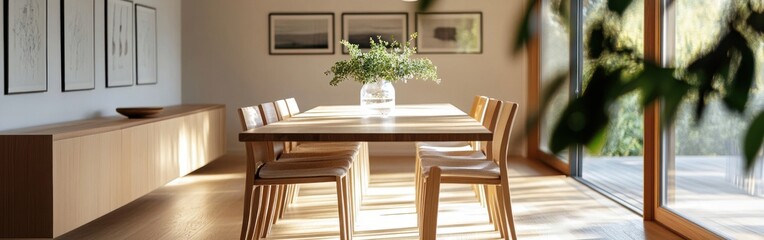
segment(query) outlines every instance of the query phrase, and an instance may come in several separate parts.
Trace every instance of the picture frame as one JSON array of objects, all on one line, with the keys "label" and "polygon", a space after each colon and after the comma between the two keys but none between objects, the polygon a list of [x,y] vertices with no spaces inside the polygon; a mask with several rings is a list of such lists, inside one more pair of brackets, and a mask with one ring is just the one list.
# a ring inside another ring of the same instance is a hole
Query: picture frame
[{"label": "picture frame", "polygon": [[157,84],[158,80],[157,69],[158,60],[157,51],[157,12],[156,8],[150,6],[139,4],[135,4],[136,47],[136,85],[150,85]]},{"label": "picture frame", "polygon": [[334,13],[269,13],[269,55],[276,55],[313,54],[335,54]]},{"label": "picture frame", "polygon": [[61,22],[61,72],[62,92],[89,90],[95,89],[96,73],[95,68],[95,0],[60,0]]},{"label": "picture frame", "polygon": [[105,9],[105,21],[106,69],[106,88],[133,86],[135,77],[135,58],[134,15],[133,2],[130,0],[106,0]]},{"label": "picture frame", "polygon": [[[370,13],[356,12],[342,13],[342,39],[347,40],[351,43],[359,45],[359,49],[370,49],[370,37],[377,41],[377,36],[381,36],[383,40],[391,42],[394,40],[402,43],[408,40],[409,32],[408,13],[404,12],[393,12],[389,13],[379,12]],[[343,54],[348,54],[347,48],[341,45]]]},{"label": "picture frame", "polygon": [[4,55],[4,94],[8,95],[13,94],[44,92],[48,91],[47,70],[47,0],[7,0],[3,3]]},{"label": "picture frame", "polygon": [[418,53],[449,53],[472,54],[482,54],[482,12],[418,12],[416,15],[416,31],[418,35],[416,42]]}]

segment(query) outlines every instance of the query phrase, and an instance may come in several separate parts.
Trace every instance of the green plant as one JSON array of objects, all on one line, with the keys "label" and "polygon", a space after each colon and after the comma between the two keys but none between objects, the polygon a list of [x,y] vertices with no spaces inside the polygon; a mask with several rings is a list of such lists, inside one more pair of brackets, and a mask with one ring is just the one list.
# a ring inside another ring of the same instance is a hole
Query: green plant
[{"label": "green plant", "polygon": [[414,78],[425,80],[430,80],[440,83],[437,73],[437,68],[429,59],[423,58],[414,59],[410,57],[416,53],[416,48],[411,46],[411,42],[417,37],[417,32],[410,36],[409,42],[401,43],[394,41],[392,43],[382,40],[381,36],[377,36],[377,41],[370,37],[371,48],[368,52],[364,52],[359,49],[358,45],[349,43],[346,39],[339,42],[349,50],[350,59],[337,62],[324,74],[328,75],[333,74],[330,85],[335,86],[341,82],[350,78],[363,84],[375,82],[380,79],[387,80],[393,82],[401,80],[405,81]]}]

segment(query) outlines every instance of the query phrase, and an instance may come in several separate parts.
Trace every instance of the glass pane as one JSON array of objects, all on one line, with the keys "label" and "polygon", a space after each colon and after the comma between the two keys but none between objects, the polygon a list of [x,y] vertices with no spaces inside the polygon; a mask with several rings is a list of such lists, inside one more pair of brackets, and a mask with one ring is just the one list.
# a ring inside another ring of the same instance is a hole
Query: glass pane
[{"label": "glass pane", "polygon": [[[748,239],[761,238],[764,233],[764,181],[763,168],[760,160],[750,175],[742,171],[741,140],[754,113],[764,109],[764,92],[759,88],[752,91],[748,112],[742,116],[728,111],[720,99],[714,98],[710,101],[703,120],[698,125],[694,120],[694,105],[684,104],[678,113],[674,128],[668,131],[666,137],[666,188],[664,192],[666,207],[684,217],[724,236],[737,239]],[[665,44],[669,61],[672,65],[681,67],[686,66],[701,54],[711,49],[721,36],[726,33],[725,21],[742,1],[728,0],[675,0],[669,9],[667,18]],[[758,44],[754,48],[758,63],[764,61],[764,40],[759,36]],[[757,67],[757,86],[764,86],[764,69],[760,63]],[[694,100],[694,95],[685,100]]]},{"label": "glass pane", "polygon": [[[611,122],[607,129],[606,143],[601,152],[597,153],[590,153],[586,152],[582,158],[582,167],[581,178],[625,204],[641,211],[643,204],[643,115],[640,109],[639,100],[639,94],[635,92],[619,99],[615,105],[610,109]],[[643,55],[644,0],[635,0],[621,17],[620,22],[614,21],[615,16],[609,16],[606,21],[605,32],[618,33],[618,45],[628,46],[635,50],[639,56]],[[607,12],[607,0],[602,0],[584,0],[583,19],[584,43],[587,42],[588,33],[595,23],[602,20]],[[583,73],[583,81],[584,90],[588,83],[588,77],[594,70],[593,59],[584,58]],[[589,47],[584,45],[584,57]]]},{"label": "glass pane", "polygon": [[[549,85],[554,79],[561,74],[568,75],[569,71],[569,61],[570,44],[569,35],[566,23],[568,19],[563,19],[558,15],[559,9],[567,9],[560,5],[564,1],[558,0],[543,0],[541,14],[541,55],[540,59],[541,75],[541,93],[546,92]],[[540,102],[549,101],[547,109],[542,113],[540,131],[541,129],[540,147],[542,151],[549,152],[549,138],[563,110],[569,99],[569,89],[570,83],[569,77],[559,90],[554,93],[548,100],[541,96]],[[567,152],[563,152],[557,155],[562,160],[567,162]]]}]

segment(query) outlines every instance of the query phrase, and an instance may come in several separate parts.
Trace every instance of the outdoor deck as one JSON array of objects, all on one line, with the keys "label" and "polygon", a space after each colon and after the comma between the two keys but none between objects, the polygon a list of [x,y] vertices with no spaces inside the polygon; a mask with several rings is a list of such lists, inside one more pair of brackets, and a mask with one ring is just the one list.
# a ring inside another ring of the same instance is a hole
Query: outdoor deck
[{"label": "outdoor deck", "polygon": [[[668,197],[669,208],[681,215],[691,219],[712,230],[724,234],[723,236],[738,239],[761,238],[764,234],[764,181],[762,177],[762,165],[760,160],[754,171],[754,177],[746,178],[741,170],[739,156],[678,156],[676,161],[674,176],[675,181],[668,183],[669,188],[673,188]],[[639,157],[587,157],[584,162],[583,178],[620,199],[625,203],[641,210],[643,198],[643,158]]]}]

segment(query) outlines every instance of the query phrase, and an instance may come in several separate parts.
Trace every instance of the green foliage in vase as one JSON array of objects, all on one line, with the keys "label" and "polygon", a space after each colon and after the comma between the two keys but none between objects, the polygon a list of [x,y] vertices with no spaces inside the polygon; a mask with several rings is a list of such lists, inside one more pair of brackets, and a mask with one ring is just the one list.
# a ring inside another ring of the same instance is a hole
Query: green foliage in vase
[{"label": "green foliage in vase", "polygon": [[371,83],[381,79],[393,82],[401,80],[405,81],[414,78],[424,80],[430,80],[440,83],[437,73],[437,68],[429,59],[423,58],[411,58],[412,55],[416,53],[416,48],[411,46],[411,42],[417,37],[417,33],[413,33],[408,42],[402,43],[395,41],[391,43],[378,36],[376,41],[370,37],[371,49],[367,52],[363,52],[358,45],[349,43],[346,39],[339,42],[349,50],[350,59],[337,62],[324,74],[328,75],[334,75],[329,85],[336,86],[341,82],[351,78],[362,84]]}]

